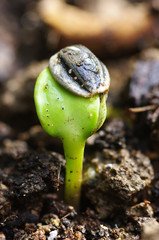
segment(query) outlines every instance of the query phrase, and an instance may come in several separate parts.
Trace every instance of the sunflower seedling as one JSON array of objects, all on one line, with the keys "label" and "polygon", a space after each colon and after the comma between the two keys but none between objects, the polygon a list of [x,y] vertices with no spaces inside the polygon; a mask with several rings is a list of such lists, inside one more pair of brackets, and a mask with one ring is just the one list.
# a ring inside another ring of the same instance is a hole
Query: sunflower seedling
[{"label": "sunflower seedling", "polygon": [[84,150],[87,138],[90,136],[100,128],[104,122],[106,117],[106,101],[110,80],[108,71],[105,65],[101,62],[98,59],[92,52],[82,45],[76,45],[68,47],[61,50],[50,58],[48,67],[41,72],[36,82],[34,94],[35,103],[37,114],[42,126],[47,133],[62,140],[63,144],[66,163],[65,194],[65,198],[68,203],[78,207],[80,199],[82,180],[82,174]]}]

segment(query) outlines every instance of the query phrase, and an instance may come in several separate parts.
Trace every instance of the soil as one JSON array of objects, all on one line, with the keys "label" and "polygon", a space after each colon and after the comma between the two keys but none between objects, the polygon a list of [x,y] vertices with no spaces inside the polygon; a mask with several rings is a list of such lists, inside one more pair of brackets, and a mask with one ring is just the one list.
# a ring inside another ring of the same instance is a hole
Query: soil
[{"label": "soil", "polygon": [[[159,9],[158,1],[131,1],[117,0],[122,7],[129,10],[130,18],[134,19],[134,8],[144,5],[144,15],[145,13],[145,3],[149,16],[145,21],[152,29],[144,28],[144,38],[135,33],[134,40],[129,44],[127,36],[124,40],[123,33],[113,32],[114,36],[121,34],[116,40],[107,39],[111,45],[111,50],[94,46],[95,42],[101,41],[108,36],[108,31],[99,38],[95,35],[88,39],[87,35],[83,38],[87,46],[97,51],[97,55],[108,67],[111,78],[111,86],[107,102],[108,114],[107,119],[101,129],[87,140],[85,151],[82,192],[80,207],[78,211],[64,201],[65,163],[62,144],[58,139],[48,136],[41,127],[36,115],[33,97],[34,86],[36,78],[43,68],[47,67],[49,57],[68,42],[76,43],[81,41],[79,35],[68,39],[58,29],[48,26],[39,14],[38,9],[39,1],[14,1],[11,8],[6,0],[2,0],[0,7],[0,32],[2,36],[0,40],[0,88],[0,218],[0,240],[51,240],[56,239],[97,240],[113,240],[117,239],[136,240],[158,240],[159,232],[159,152],[158,148],[159,140],[159,41],[158,13]],[[98,5],[95,1],[77,1],[66,1],[74,17],[77,9],[95,14],[93,4]],[[107,28],[106,19],[101,17],[102,24]],[[102,9],[102,5],[106,2],[101,0],[98,11]],[[124,47],[120,44],[125,41]],[[112,20],[114,16],[112,12]]]}]

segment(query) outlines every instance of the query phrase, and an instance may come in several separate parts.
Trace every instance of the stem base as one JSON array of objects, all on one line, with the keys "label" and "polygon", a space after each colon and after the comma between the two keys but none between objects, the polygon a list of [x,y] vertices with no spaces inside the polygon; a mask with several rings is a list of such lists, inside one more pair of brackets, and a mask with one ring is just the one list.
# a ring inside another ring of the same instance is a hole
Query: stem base
[{"label": "stem base", "polygon": [[77,209],[78,209],[80,200],[81,192],[82,180],[83,160],[84,151],[85,143],[81,143],[73,142],[71,144],[67,142],[65,144],[64,142],[64,147],[66,162],[66,170],[65,189],[65,198],[68,203],[72,205]]}]

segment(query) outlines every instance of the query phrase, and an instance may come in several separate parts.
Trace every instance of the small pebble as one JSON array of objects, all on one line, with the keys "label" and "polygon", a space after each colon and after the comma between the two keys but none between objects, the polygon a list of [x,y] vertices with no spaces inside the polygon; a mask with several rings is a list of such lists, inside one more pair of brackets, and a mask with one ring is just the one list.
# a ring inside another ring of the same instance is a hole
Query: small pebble
[{"label": "small pebble", "polygon": [[51,231],[49,236],[48,239],[49,240],[53,240],[58,234],[57,230],[53,230],[55,231]]}]

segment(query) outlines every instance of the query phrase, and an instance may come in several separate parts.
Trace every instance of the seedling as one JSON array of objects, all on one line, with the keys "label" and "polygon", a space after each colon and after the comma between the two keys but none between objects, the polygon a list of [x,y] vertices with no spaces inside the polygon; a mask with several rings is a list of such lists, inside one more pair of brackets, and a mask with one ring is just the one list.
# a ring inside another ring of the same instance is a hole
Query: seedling
[{"label": "seedling", "polygon": [[80,45],[74,45],[63,49],[49,59],[49,66],[41,72],[36,82],[34,96],[37,114],[42,126],[48,134],[61,139],[63,144],[66,162],[65,196],[66,201],[78,208],[80,198],[82,181],[82,174],[84,150],[87,138],[90,136],[100,128],[104,122],[106,117],[106,99],[110,81],[109,74],[105,65],[98,60],[92,52],[85,47]]}]

